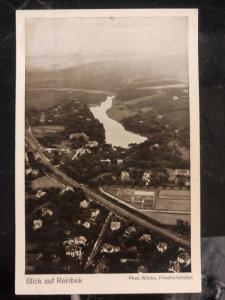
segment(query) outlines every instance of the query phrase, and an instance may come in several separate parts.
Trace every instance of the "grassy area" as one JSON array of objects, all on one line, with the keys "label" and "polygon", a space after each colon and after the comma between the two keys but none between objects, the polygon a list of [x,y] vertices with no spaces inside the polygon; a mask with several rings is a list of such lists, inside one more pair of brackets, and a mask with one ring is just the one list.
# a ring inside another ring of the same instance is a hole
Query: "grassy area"
[{"label": "grassy area", "polygon": [[65,129],[65,126],[61,126],[54,125],[50,126],[36,126],[32,127],[32,130],[35,136],[39,137],[43,137],[54,134],[61,132]]},{"label": "grassy area", "polygon": [[32,181],[32,188],[33,190],[42,189],[48,189],[54,187],[63,188],[63,185],[62,185],[58,182],[52,178],[47,176],[42,176],[44,177],[40,177]]}]

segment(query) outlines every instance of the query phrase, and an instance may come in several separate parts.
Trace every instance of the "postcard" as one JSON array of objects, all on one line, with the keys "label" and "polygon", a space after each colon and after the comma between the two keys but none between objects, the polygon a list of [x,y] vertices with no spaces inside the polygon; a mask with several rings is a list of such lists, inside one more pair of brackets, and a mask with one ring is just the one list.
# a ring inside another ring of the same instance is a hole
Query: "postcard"
[{"label": "postcard", "polygon": [[155,293],[197,293],[201,291],[200,224],[200,165],[198,67],[198,11],[194,9],[125,9],[101,10],[30,10],[16,11],[16,66],[16,283],[16,294],[104,294]]}]

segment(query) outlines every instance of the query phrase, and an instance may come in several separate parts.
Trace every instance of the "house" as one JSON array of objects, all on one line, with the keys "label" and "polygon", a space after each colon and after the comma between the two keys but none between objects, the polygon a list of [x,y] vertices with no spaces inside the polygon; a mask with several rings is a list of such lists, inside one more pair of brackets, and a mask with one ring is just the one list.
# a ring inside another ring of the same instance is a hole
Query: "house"
[{"label": "house", "polygon": [[190,170],[188,169],[167,169],[168,176],[169,174],[168,180],[172,182],[177,180],[180,177],[186,177],[188,179],[190,176]]},{"label": "house", "polygon": [[74,242],[74,239],[70,238],[69,238],[63,242],[64,247],[65,246],[72,245],[76,244]]},{"label": "house", "polygon": [[77,236],[79,237],[75,237],[74,240],[74,244],[77,245],[81,245],[85,246],[85,245],[87,241],[87,239],[83,236]]},{"label": "house", "polygon": [[88,149],[83,148],[79,148],[79,150],[78,148],[72,158],[72,160],[76,159],[82,156],[87,153],[90,154],[91,154],[91,151]]},{"label": "house", "polygon": [[61,190],[60,195],[61,195],[69,191],[75,192],[73,191],[75,190],[71,187],[70,186],[66,186],[65,188]]},{"label": "house", "polygon": [[100,161],[104,163],[109,163],[110,165],[111,161],[110,159],[101,159]]},{"label": "house", "polygon": [[40,117],[40,121],[39,119],[40,123],[45,123],[45,113],[42,113]]},{"label": "house", "polygon": [[90,202],[85,199],[82,201],[81,200],[79,207],[82,208],[86,209],[89,205]]},{"label": "house", "polygon": [[74,258],[78,258],[80,261],[82,257],[82,250],[80,246],[73,245],[69,245],[65,247],[66,255]]},{"label": "house", "polygon": [[115,246],[108,243],[104,243],[102,248],[101,252],[106,253],[115,253],[120,251],[120,247],[119,246]]},{"label": "house", "polygon": [[53,211],[51,209],[44,207],[41,209],[42,215],[43,216],[53,216]]},{"label": "house", "polygon": [[159,242],[156,247],[158,252],[161,253],[165,253],[166,252],[168,247],[166,242]]},{"label": "house", "polygon": [[151,181],[152,172],[150,171],[146,172],[144,172],[142,176],[142,180],[144,181],[146,185],[150,183]]},{"label": "house", "polygon": [[95,220],[99,214],[100,212],[100,210],[98,209],[96,209],[92,211],[91,214],[91,219],[94,219]]},{"label": "house", "polygon": [[30,175],[32,172],[32,168],[27,168],[25,172],[27,174],[25,175]]},{"label": "house", "polygon": [[41,219],[35,219],[37,220],[33,220],[33,228],[32,226],[33,230],[40,230],[38,229],[42,228],[43,222]]},{"label": "house", "polygon": [[126,182],[130,180],[130,176],[129,172],[125,171],[122,171],[121,174],[121,181]]},{"label": "house", "polygon": [[136,233],[136,228],[133,226],[128,227],[125,231],[124,234],[125,238],[126,237],[131,235],[135,233]]},{"label": "house", "polygon": [[90,222],[86,221],[81,225],[84,227],[88,229],[89,229],[91,225]]},{"label": "house", "polygon": [[157,115],[157,119],[159,120],[163,118],[163,116],[161,115]]},{"label": "house", "polygon": [[37,190],[36,194],[36,198],[39,199],[45,196],[46,194],[46,192],[40,189],[38,190]]},{"label": "house", "polygon": [[110,225],[111,230],[114,231],[119,230],[121,226],[121,223],[117,221],[112,221]]},{"label": "house", "polygon": [[133,204],[137,203],[138,204],[142,207],[147,206],[153,208],[155,207],[156,197],[156,193],[154,191],[150,191],[136,190],[133,194],[131,201],[132,205]]},{"label": "house", "polygon": [[177,257],[177,261],[182,265],[189,266],[191,263],[191,258],[189,253],[187,252],[181,252]]},{"label": "house", "polygon": [[117,165],[122,165],[123,163],[123,159],[117,159]]},{"label": "house", "polygon": [[157,143],[155,143],[155,144],[151,146],[151,150],[156,150],[160,148],[160,145]]},{"label": "house", "polygon": [[87,145],[87,147],[93,148],[94,147],[98,146],[98,142],[96,141],[89,141]]},{"label": "house", "polygon": [[149,234],[143,234],[139,239],[139,241],[143,241],[147,242],[147,243],[151,241],[151,235]]},{"label": "house", "polygon": [[180,265],[178,261],[170,261],[169,264],[168,270],[169,272],[178,273],[180,272]]},{"label": "house", "polygon": [[38,176],[39,172],[39,170],[37,169],[33,169],[31,173],[33,176]]}]

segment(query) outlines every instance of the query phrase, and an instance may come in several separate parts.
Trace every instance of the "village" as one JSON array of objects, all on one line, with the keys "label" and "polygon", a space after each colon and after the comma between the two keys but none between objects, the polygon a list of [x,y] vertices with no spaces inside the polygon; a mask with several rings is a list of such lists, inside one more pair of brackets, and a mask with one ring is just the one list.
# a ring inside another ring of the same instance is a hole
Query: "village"
[{"label": "village", "polygon": [[[26,273],[93,273],[137,272],[141,273],[150,272],[187,272],[190,268],[191,261],[190,254],[187,249],[181,247],[170,240],[118,216],[113,214],[78,190],[72,190],[61,184],[53,177],[44,170],[31,152],[27,150],[26,161],[26,170],[31,170],[26,175],[26,212],[27,216],[26,229],[27,246],[26,253]],[[100,244],[95,250],[97,241]]]},{"label": "village", "polygon": [[[27,216],[26,231],[27,240],[26,263],[26,273],[77,273],[154,272],[187,272],[191,266],[191,260],[189,250],[182,247],[161,235],[114,214],[80,191],[74,189],[63,183],[42,164],[40,154],[32,150],[26,144],[25,163],[26,185],[26,212]],[[165,140],[153,138],[148,140],[141,145],[131,145],[127,148],[115,146],[105,143],[105,136],[104,129],[101,123],[93,117],[88,106],[81,104],[77,98],[42,112],[31,112],[29,119],[33,133],[43,148],[43,152],[54,167],[59,169],[72,178],[96,191],[102,189],[105,195],[109,194],[117,200],[144,212],[154,221],[168,228],[173,228],[183,236],[189,239],[190,229],[190,171],[181,159],[162,165],[159,158],[165,151]],[[143,155],[143,150],[147,149],[153,162],[152,166],[139,158]],[[178,154],[169,149],[169,159]],[[157,218],[153,215],[157,210]],[[176,210],[179,214],[177,218]]]}]

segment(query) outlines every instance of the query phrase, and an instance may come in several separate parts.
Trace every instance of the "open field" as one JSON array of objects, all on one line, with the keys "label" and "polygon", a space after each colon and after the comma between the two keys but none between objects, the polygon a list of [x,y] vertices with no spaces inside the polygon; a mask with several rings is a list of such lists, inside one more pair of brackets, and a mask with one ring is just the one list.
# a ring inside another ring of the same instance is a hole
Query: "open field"
[{"label": "open field", "polygon": [[[173,190],[172,193],[175,196],[170,195],[167,197],[162,195],[165,193],[166,195],[167,190],[161,190],[162,196],[157,199],[155,209],[158,210],[164,210],[185,211],[190,212],[190,196],[189,191]],[[129,203],[131,203],[131,201],[133,194],[136,190],[137,189],[128,188],[106,187],[103,189],[116,196],[116,197]],[[150,208],[145,205],[141,208],[144,209],[148,209]],[[134,206],[138,208],[142,207],[136,203]],[[168,190],[168,191],[171,195],[171,190]],[[151,189],[151,191],[156,191],[153,189]]]},{"label": "open field", "polygon": [[59,126],[53,125],[51,126],[36,126],[32,127],[33,132],[35,136],[40,137],[45,137],[49,135],[55,134],[63,131],[65,127],[63,126]]},{"label": "open field", "polygon": [[54,187],[63,188],[64,186],[57,181],[52,178],[48,176],[42,176],[44,177],[40,177],[32,181],[32,188],[33,190],[42,189],[48,189]]}]

